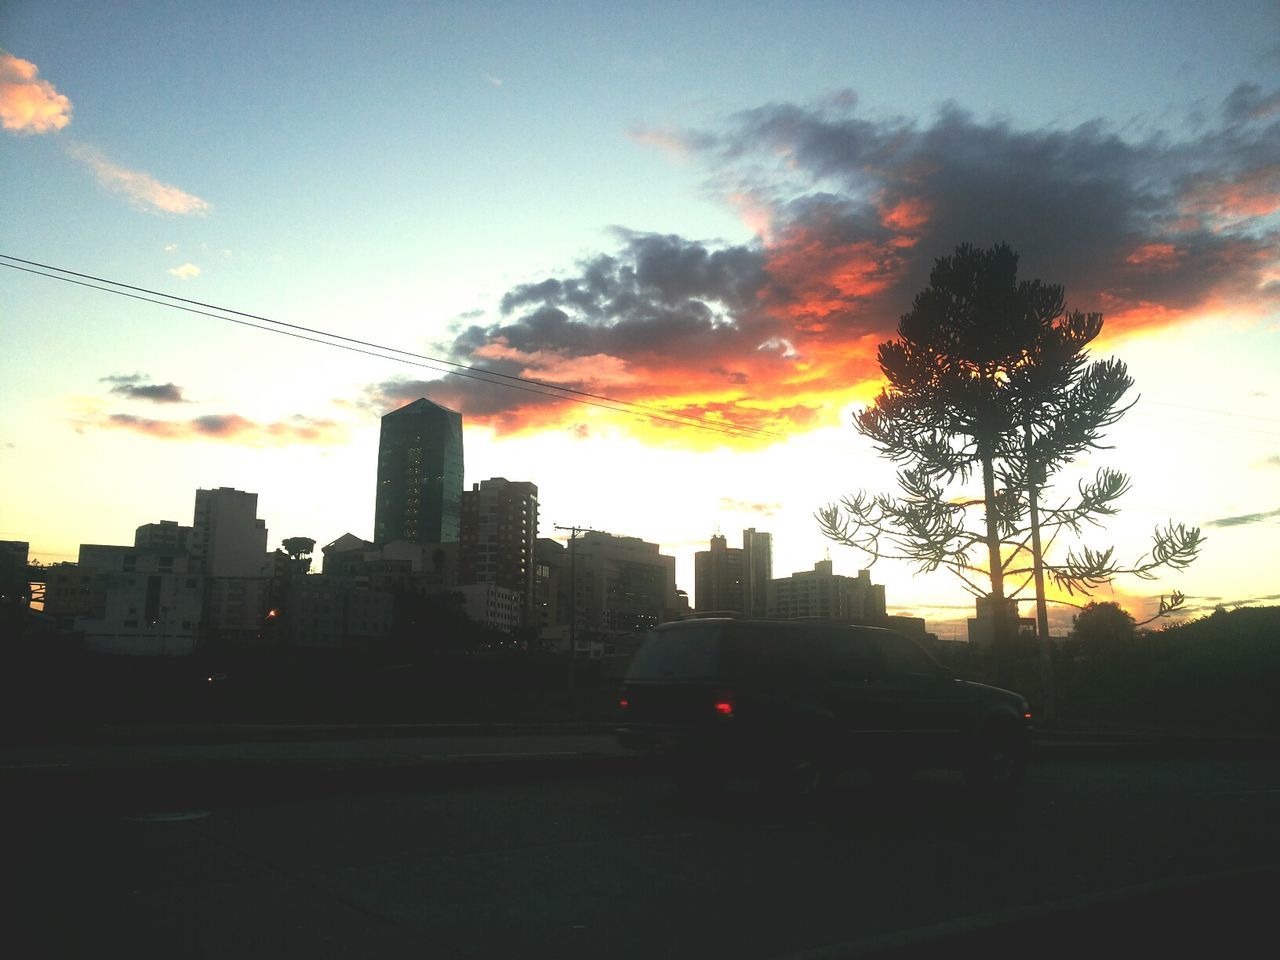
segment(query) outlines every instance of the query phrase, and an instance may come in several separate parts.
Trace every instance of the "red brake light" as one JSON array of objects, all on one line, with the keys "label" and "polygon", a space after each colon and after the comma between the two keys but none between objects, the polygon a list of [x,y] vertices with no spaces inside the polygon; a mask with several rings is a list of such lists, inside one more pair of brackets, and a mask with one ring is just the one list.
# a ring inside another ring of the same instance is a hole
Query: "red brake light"
[{"label": "red brake light", "polygon": [[714,710],[717,715],[726,717],[730,717],[734,715],[734,708],[732,703],[727,700],[719,700],[714,705]]}]

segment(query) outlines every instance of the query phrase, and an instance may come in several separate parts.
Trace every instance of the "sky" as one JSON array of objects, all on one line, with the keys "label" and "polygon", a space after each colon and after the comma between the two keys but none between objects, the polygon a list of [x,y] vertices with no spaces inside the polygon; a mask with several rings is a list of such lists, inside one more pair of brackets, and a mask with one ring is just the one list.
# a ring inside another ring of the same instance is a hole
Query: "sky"
[{"label": "sky", "polygon": [[[831,559],[837,573],[855,575],[867,557],[821,536],[813,512],[849,493],[891,491],[895,472],[850,424],[882,386],[876,356],[938,259],[962,244],[1009,243],[1020,255],[1020,277],[1063,284],[1069,307],[1105,314],[1092,357],[1122,359],[1135,381],[1133,409],[1108,433],[1108,443],[1056,477],[1052,497],[1104,465],[1126,472],[1133,483],[1116,516],[1081,540],[1133,559],[1148,550],[1152,527],[1172,521],[1200,526],[1207,539],[1194,566],[1147,581],[1125,578],[1094,593],[1146,619],[1163,593],[1185,592],[1190,612],[1280,599],[1280,35],[1276,2],[1217,3],[317,3],[80,3],[10,0],[0,8],[0,254],[386,347],[663,410],[663,421],[468,379],[440,364],[377,350],[357,353],[11,269],[0,270],[0,539],[26,540],[42,562],[74,560],[79,543],[130,543],[136,525],[168,518],[190,524],[196,488],[230,486],[255,492],[271,538],[372,536],[378,416],[421,395],[463,411],[467,486],[496,475],[539,485],[541,535],[578,525],[646,539],[677,558],[677,585],[693,594],[693,553],[722,531],[734,547],[748,526],[773,533],[775,577]],[[973,601],[950,575],[882,559],[871,568],[893,612],[923,616],[942,637],[957,636]],[[748,435],[670,423],[685,416],[748,429]],[[1054,625],[1069,624],[1071,606],[1053,605]]]}]

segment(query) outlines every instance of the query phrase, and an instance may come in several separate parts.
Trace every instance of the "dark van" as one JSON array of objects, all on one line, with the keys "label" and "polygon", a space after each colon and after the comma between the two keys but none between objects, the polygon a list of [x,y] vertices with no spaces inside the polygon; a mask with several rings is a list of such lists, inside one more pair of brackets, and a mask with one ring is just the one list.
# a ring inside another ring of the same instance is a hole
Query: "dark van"
[{"label": "dark van", "polygon": [[652,631],[634,658],[624,680],[617,737],[625,747],[670,758],[677,769],[703,782],[745,771],[808,793],[830,772],[845,766],[904,775],[933,766],[959,769],[970,781],[985,787],[1013,787],[1021,780],[1030,715],[1025,698],[1007,690],[957,679],[912,639],[889,629],[818,622],[695,618],[664,624]]}]

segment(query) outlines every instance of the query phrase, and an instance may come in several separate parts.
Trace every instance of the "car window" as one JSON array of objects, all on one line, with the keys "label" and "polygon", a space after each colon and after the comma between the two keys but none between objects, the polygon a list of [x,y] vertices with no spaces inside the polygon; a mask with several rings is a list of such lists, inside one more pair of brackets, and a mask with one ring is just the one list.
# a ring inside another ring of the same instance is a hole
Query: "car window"
[{"label": "car window", "polygon": [[719,648],[720,626],[708,624],[685,627],[680,629],[651,631],[635,656],[627,673],[627,680],[657,680],[664,679],[697,680],[715,679],[719,669]]},{"label": "car window", "polygon": [[908,638],[892,632],[887,631],[877,634],[877,642],[883,651],[890,676],[894,678],[910,677],[927,678],[935,678],[940,675],[941,669],[937,662],[916,644]]},{"label": "car window", "polygon": [[824,659],[813,632],[784,623],[762,623],[736,622],[726,627],[725,650],[727,672],[737,682],[750,687],[786,692],[796,692],[812,688],[822,674]]},{"label": "car window", "polygon": [[871,636],[856,631],[847,630],[831,633],[827,638],[830,668],[830,679],[836,682],[864,682],[883,679],[887,671],[886,657],[882,649]]}]

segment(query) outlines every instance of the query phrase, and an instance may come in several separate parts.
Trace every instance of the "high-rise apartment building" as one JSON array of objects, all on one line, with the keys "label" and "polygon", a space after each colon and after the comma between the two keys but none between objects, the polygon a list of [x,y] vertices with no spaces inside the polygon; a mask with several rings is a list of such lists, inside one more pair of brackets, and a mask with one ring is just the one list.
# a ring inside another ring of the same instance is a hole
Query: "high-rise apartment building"
[{"label": "high-rise apartment building", "polygon": [[537,486],[529,482],[514,482],[501,478],[493,478],[476,484],[461,495],[460,548],[460,571],[462,584],[494,584],[515,592],[519,598],[520,625],[534,624],[535,584],[535,547],[537,539],[538,513]]},{"label": "high-rise apartment building", "polygon": [[569,546],[570,564],[573,571],[570,602],[577,625],[592,631],[611,633],[641,633],[664,621],[676,607],[675,558],[661,554],[658,544],[635,538],[591,530],[584,533]]},{"label": "high-rise apartment building", "polygon": [[256,518],[257,494],[224,487],[214,489],[197,489],[193,525],[190,531],[189,550],[195,561],[194,571],[212,577],[260,577],[266,574],[267,532],[264,520]]},{"label": "high-rise apartment building", "polygon": [[743,531],[743,544],[741,548],[728,547],[726,538],[719,533],[712,537],[709,550],[695,553],[695,601],[698,612],[724,611],[762,618],[768,614],[768,589],[772,574],[772,535],[750,528]]},{"label": "high-rise apartment building", "polygon": [[749,616],[763,618],[768,614],[768,590],[772,575],[772,538],[770,533],[756,531],[754,527],[743,530],[743,565],[742,578],[743,612]]},{"label": "high-rise apartment building", "polygon": [[421,398],[383,416],[381,421],[373,540],[378,544],[399,540],[421,543],[457,542],[459,538],[463,476],[462,414]]},{"label": "high-rise apartment building", "polygon": [[695,552],[695,599],[697,611],[704,613],[714,611],[741,613],[744,609],[743,575],[744,571],[744,550],[727,547],[727,540],[723,535],[717,534],[710,539],[710,550]]},{"label": "high-rise apartment building", "polygon": [[193,571],[205,575],[202,626],[206,638],[212,641],[245,643],[257,641],[269,607],[271,585],[266,547],[268,534],[264,521],[256,516],[257,494],[225,487],[197,490],[190,543]]}]

